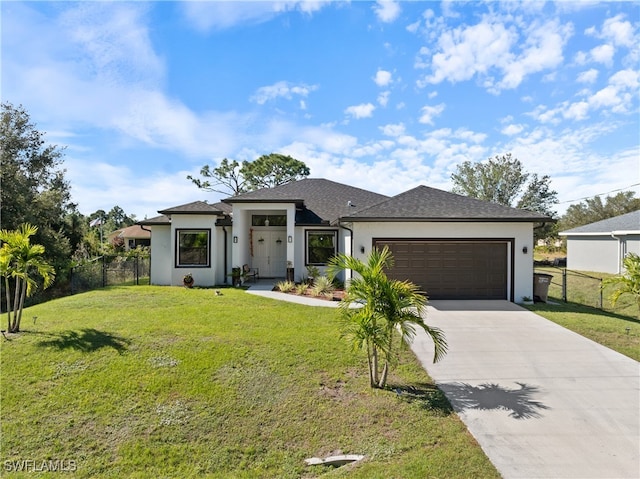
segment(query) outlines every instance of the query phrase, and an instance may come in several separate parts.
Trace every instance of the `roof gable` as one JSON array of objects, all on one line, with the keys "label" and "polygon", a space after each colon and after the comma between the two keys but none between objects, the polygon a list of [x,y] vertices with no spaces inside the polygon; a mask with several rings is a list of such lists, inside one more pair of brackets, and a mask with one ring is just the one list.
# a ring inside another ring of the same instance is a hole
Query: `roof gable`
[{"label": "roof gable", "polygon": [[638,210],[621,215],[592,223],[561,232],[560,235],[598,234],[598,233],[608,235],[615,231],[619,231],[640,232],[640,210]]},{"label": "roof gable", "polygon": [[341,219],[348,221],[516,221],[529,222],[552,221],[552,219],[539,213],[527,210],[514,208],[448,192],[441,190],[421,185],[370,207],[345,216]]},{"label": "roof gable", "polygon": [[169,216],[172,214],[200,214],[221,215],[225,213],[220,208],[203,201],[195,201],[187,204],[174,207],[159,211],[160,214]]},{"label": "roof gable", "polygon": [[265,188],[225,199],[224,203],[296,203],[298,207],[296,213],[296,224],[306,224],[333,223],[340,217],[351,212],[359,210],[388,199],[386,196],[359,188],[323,179],[307,178],[272,188]]}]

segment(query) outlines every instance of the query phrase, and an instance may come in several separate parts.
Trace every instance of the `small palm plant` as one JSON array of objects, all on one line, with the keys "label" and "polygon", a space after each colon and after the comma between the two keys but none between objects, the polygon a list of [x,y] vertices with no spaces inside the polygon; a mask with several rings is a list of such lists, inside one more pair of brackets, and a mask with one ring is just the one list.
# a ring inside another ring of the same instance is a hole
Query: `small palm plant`
[{"label": "small palm plant", "polygon": [[[43,288],[49,287],[55,278],[55,269],[44,260],[45,247],[38,244],[31,244],[30,237],[37,233],[38,228],[26,223],[21,225],[19,229],[10,231],[6,230],[0,230],[0,241],[3,245],[0,249],[0,276],[4,277],[7,309],[7,332],[16,333],[20,331],[20,326],[25,299],[33,294],[38,286],[37,278],[41,278]],[[14,279],[13,298],[11,292],[11,279]]]},{"label": "small palm plant", "polygon": [[329,263],[329,274],[334,275],[343,270],[353,270],[358,276],[350,280],[345,297],[340,306],[343,323],[342,336],[350,339],[354,349],[365,349],[367,354],[371,387],[385,388],[389,370],[395,358],[394,339],[395,331],[399,330],[404,341],[409,343],[415,336],[416,326],[421,328],[432,338],[435,347],[433,361],[437,362],[446,354],[447,348],[446,340],[441,330],[428,326],[424,321],[427,298],[420,293],[416,285],[407,281],[400,281],[388,278],[384,270],[392,265],[393,257],[386,246],[383,250],[373,249],[366,262],[341,254],[335,256]]},{"label": "small palm plant", "polygon": [[622,262],[625,269],[625,274],[604,279],[602,283],[603,288],[608,285],[614,285],[615,287],[609,298],[613,306],[615,306],[620,297],[625,294],[629,294],[633,296],[638,308],[640,318],[640,255],[633,253],[628,253]]}]

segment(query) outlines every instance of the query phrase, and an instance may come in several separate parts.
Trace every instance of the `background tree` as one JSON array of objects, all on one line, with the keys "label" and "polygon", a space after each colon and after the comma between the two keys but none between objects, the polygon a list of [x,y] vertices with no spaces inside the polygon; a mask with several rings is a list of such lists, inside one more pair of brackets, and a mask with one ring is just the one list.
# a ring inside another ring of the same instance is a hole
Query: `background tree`
[{"label": "background tree", "polygon": [[235,160],[223,159],[218,167],[211,169],[209,165],[205,165],[200,172],[203,179],[195,178],[190,175],[186,177],[203,190],[234,196],[261,188],[268,188],[277,186],[306,177],[311,173],[305,163],[286,155],[273,153],[269,155],[264,155],[252,162],[245,161],[241,164]]},{"label": "background tree", "polygon": [[230,161],[224,158],[218,167],[211,170],[210,166],[206,165],[201,169],[200,174],[204,179],[195,178],[190,175],[186,177],[193,182],[197,187],[207,191],[220,193],[226,195],[236,196],[247,191],[246,182],[242,173],[242,165],[235,160]]},{"label": "background tree", "polygon": [[242,173],[246,181],[249,190],[254,190],[262,188],[271,188],[307,177],[311,172],[304,162],[298,160],[286,155],[273,153],[269,155],[264,155],[252,162],[247,162],[243,163]]},{"label": "background tree", "polygon": [[[509,153],[503,155],[498,155],[483,162],[478,163],[466,161],[457,166],[456,170],[451,176],[454,185],[451,192],[512,207],[527,209],[552,217],[556,214],[552,208],[557,202],[557,192],[550,188],[550,176],[546,175],[541,177],[534,173],[525,172],[521,162]],[[539,228],[534,231],[535,239],[547,237],[554,228],[552,224],[547,224],[543,228]]]},{"label": "background tree", "polygon": [[621,192],[613,196],[607,196],[603,202],[601,197],[597,196],[576,204],[570,205],[565,213],[561,218],[558,226],[560,231],[567,230],[634,211],[640,210],[640,198],[635,197],[635,193],[631,190],[626,192]]},{"label": "background tree", "polygon": [[[55,278],[55,269],[43,259],[45,248],[38,244],[31,244],[30,237],[37,233],[37,227],[24,223],[18,230],[9,231],[4,229],[0,231],[0,240],[3,244],[0,250],[0,274],[4,279],[7,313],[7,331],[13,333],[20,331],[20,325],[25,298],[32,295],[38,285],[36,279],[41,278],[44,289],[49,287]],[[11,278],[14,282],[13,293],[11,289]]]},{"label": "background tree", "polygon": [[9,103],[3,103],[1,108],[0,127],[0,195],[1,223],[3,228],[10,230],[18,229],[21,224],[28,223],[37,226],[37,232],[32,240],[45,247],[44,259],[52,264],[60,272],[68,268],[72,249],[70,238],[72,225],[67,221],[68,215],[76,212],[76,206],[70,202],[70,187],[64,176],[65,172],[61,167],[64,148],[46,144],[43,132],[39,131],[31,121],[29,115],[22,106],[16,107]]},{"label": "background tree", "polygon": [[[394,280],[387,277],[385,269],[392,266],[393,259],[389,250],[386,246],[383,250],[374,249],[365,262],[347,255],[340,254],[330,259],[328,272],[332,275],[347,269],[354,271],[358,276],[350,280],[344,299],[340,304],[340,310],[344,321],[342,335],[351,339],[354,349],[364,349],[367,354],[370,383],[371,387],[385,387],[389,370],[395,359],[394,337],[399,329],[404,342],[410,342],[415,335],[415,326],[421,327],[432,338],[435,348],[433,361],[437,362],[446,354],[447,343],[441,330],[427,326],[423,319],[427,298],[418,292],[418,287],[411,282]],[[355,303],[358,307],[353,308]]]}]

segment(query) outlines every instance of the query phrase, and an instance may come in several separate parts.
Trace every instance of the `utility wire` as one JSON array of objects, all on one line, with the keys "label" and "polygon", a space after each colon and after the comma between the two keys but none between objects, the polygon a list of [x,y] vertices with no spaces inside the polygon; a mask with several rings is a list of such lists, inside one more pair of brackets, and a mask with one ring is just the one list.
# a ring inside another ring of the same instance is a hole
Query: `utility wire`
[{"label": "utility wire", "polygon": [[605,195],[610,193],[622,191],[626,190],[635,186],[640,186],[640,183],[636,183],[619,189],[612,190],[608,192],[589,196],[572,200],[563,201],[556,204],[562,204],[576,202],[592,198],[599,196]]}]

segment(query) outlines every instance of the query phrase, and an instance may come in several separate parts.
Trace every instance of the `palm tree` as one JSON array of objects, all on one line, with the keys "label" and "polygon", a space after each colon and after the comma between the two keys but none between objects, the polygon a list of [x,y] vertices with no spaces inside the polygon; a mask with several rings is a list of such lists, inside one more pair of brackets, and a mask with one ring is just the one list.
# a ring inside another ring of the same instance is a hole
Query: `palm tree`
[{"label": "palm tree", "polygon": [[623,260],[623,265],[625,269],[625,274],[604,279],[602,283],[602,287],[609,285],[615,285],[616,287],[610,295],[610,301],[614,307],[622,294],[632,294],[638,307],[640,318],[640,255],[633,253],[628,253]]},{"label": "palm tree", "polygon": [[[5,281],[8,320],[7,327],[8,332],[19,332],[25,298],[32,295],[38,285],[36,278],[41,277],[44,289],[52,284],[55,277],[55,269],[42,258],[46,248],[42,245],[30,243],[30,239],[37,231],[37,227],[24,223],[18,230],[9,231],[5,230],[0,231],[0,239],[3,243],[0,249],[0,275],[4,277]],[[11,300],[10,279],[14,279],[14,286],[13,301]]]},{"label": "palm tree", "polygon": [[[341,314],[343,318],[342,336],[350,339],[354,349],[366,349],[371,387],[385,388],[389,370],[395,358],[394,339],[395,331],[399,330],[404,341],[409,343],[415,336],[416,326],[420,327],[432,338],[435,348],[433,361],[437,362],[446,354],[447,344],[442,331],[428,326],[423,319],[428,298],[418,292],[418,287],[412,282],[389,279],[384,270],[392,265],[393,257],[386,246],[383,250],[373,249],[366,262],[341,253],[330,260],[328,272],[332,276],[343,270],[351,270],[359,275],[350,281],[344,298],[340,305]],[[380,359],[384,362],[380,372]]]}]

